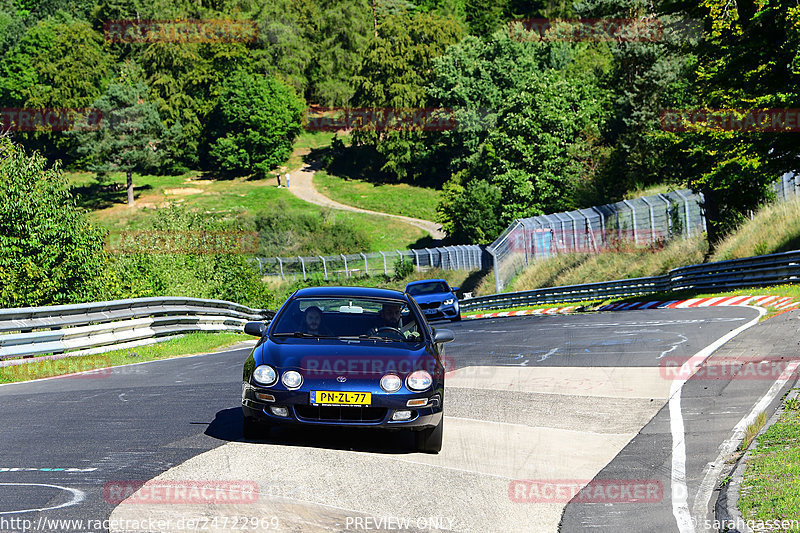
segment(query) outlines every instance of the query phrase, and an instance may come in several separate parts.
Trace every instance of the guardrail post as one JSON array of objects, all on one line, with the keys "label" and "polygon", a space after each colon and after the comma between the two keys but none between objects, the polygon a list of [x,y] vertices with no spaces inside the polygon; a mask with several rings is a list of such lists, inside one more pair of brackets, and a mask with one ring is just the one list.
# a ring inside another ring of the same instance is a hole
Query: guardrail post
[{"label": "guardrail post", "polygon": [[381,251],[382,252],[379,252],[383,258],[384,271],[384,275],[388,277],[388,270],[386,257],[385,253]]},{"label": "guardrail post", "polygon": [[651,231],[651,242],[656,242],[655,223],[653,206],[647,198],[643,196],[641,199],[645,202],[648,207],[649,211],[649,215]]},{"label": "guardrail post", "polygon": [[632,226],[634,241],[635,244],[638,244],[637,226],[636,219],[636,211],[634,206],[627,200],[623,200],[623,203],[631,209],[632,217]]},{"label": "guardrail post", "polygon": [[327,269],[326,262],[324,257],[320,255],[321,256],[317,256],[321,259],[323,265],[324,273],[324,278],[327,282],[328,278],[328,274]]},{"label": "guardrail post", "polygon": [[691,236],[690,218],[689,203],[688,199],[679,189],[674,192],[684,201],[685,219],[685,225],[684,236],[688,238]]},{"label": "guardrail post", "polygon": [[255,258],[258,264],[259,268],[259,275],[263,277],[263,269],[262,265],[261,258],[257,257]]},{"label": "guardrail post", "polygon": [[[700,209],[699,214],[701,221],[703,229],[703,232],[707,232],[707,223],[705,215],[702,208],[698,205],[699,211]],[[701,203],[704,203],[704,197],[702,193],[698,193],[699,196],[701,200]]]},{"label": "guardrail post", "polygon": [[348,269],[347,260],[346,256],[344,254],[340,254],[344,262],[345,271],[345,275],[347,279],[349,277],[349,273]]},{"label": "guardrail post", "polygon": [[304,282],[307,278],[306,273],[305,263],[303,257],[299,256],[298,255],[299,261],[300,259],[303,275]]},{"label": "guardrail post", "polygon": [[285,279],[284,274],[283,263],[280,257],[278,257],[276,258],[279,264],[280,272],[281,279],[283,280]]},{"label": "guardrail post", "polygon": [[368,277],[369,275],[369,271],[367,259],[367,257],[363,252],[359,254],[363,257],[365,264],[365,272]]},{"label": "guardrail post", "polygon": [[[414,249],[410,251],[412,251],[414,255],[416,264],[416,270],[418,273],[421,269],[420,266],[419,257],[418,253],[416,249]],[[430,250],[429,253],[430,255]]]}]

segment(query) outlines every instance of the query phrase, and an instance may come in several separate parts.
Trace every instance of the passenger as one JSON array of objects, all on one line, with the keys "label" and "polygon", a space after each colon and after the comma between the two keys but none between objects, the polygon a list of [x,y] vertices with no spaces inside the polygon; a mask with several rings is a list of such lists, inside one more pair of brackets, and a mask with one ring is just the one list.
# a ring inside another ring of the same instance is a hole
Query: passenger
[{"label": "passenger", "polygon": [[304,311],[303,332],[306,333],[319,336],[330,336],[330,331],[322,323],[323,315],[321,309],[316,306],[310,306]]}]

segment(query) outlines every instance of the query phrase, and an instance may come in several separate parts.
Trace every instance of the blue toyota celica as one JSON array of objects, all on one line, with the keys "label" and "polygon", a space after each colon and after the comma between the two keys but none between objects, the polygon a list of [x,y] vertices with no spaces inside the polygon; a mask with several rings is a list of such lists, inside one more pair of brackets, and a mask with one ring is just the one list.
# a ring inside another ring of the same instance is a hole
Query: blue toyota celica
[{"label": "blue toyota celica", "polygon": [[244,364],[242,393],[243,431],[245,438],[254,438],[264,433],[271,425],[286,424],[387,428],[414,430],[417,450],[438,454],[442,444],[444,387],[443,344],[454,339],[452,331],[431,328],[414,299],[398,291],[356,287],[324,287],[299,289],[284,303],[268,326],[262,322],[248,322],[244,332],[261,338]]}]

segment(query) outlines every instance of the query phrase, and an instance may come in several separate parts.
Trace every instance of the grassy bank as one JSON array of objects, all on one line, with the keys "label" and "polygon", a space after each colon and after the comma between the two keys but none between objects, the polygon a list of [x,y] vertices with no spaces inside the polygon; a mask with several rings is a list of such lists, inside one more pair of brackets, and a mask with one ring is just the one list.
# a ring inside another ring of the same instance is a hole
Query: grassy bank
[{"label": "grassy bank", "polygon": [[[785,408],[778,421],[757,438],[757,445],[752,452],[745,471],[739,501],[739,508],[745,520],[762,521],[773,520],[800,520],[800,402],[796,399],[785,402]],[[800,531],[800,528],[780,529],[780,531]]]},{"label": "grassy bank", "polygon": [[394,214],[434,221],[436,214],[436,206],[441,192],[434,189],[404,184],[373,183],[365,180],[345,178],[331,175],[324,171],[317,171],[314,176],[314,184],[317,190],[336,201],[345,204],[369,210]]},{"label": "grassy bank", "polygon": [[[364,236],[363,251],[377,251],[409,248],[428,235],[423,230],[402,222],[385,217],[331,210],[309,204],[295,197],[285,188],[277,188],[275,178],[255,180],[245,178],[215,179],[201,173],[192,172],[177,176],[134,176],[136,202],[133,208],[127,207],[125,188],[113,185],[124,183],[124,176],[120,173],[111,174],[106,182],[100,184],[93,173],[67,173],[79,205],[89,210],[92,219],[107,229],[116,231],[146,229],[150,227],[156,208],[179,205],[198,212],[230,219],[255,217],[261,214],[269,215],[280,214],[283,232],[288,236],[303,236],[307,233],[318,234],[323,224],[340,226],[342,235],[355,231]],[[337,231],[315,237],[326,242],[330,249],[336,249]],[[294,240],[287,243],[280,255],[295,255]],[[345,239],[341,246],[348,246],[349,240]],[[320,224],[308,224],[314,218]],[[353,249],[342,249],[346,253],[351,253]]]},{"label": "grassy bank", "polygon": [[[240,333],[190,333],[178,338],[155,344],[91,355],[79,356],[47,361],[33,362],[14,366],[0,367],[0,383],[6,383],[38,379],[99,369],[128,364],[212,352],[252,338]],[[99,370],[76,378],[97,378],[106,377],[110,372]]]}]

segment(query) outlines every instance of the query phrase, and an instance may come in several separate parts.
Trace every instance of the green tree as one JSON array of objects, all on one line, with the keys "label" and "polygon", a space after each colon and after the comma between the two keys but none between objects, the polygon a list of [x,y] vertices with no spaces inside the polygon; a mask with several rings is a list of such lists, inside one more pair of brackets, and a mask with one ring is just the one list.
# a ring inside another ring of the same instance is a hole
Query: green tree
[{"label": "green tree", "polygon": [[[711,109],[783,109],[800,107],[800,8],[787,2],[744,1],[733,4],[719,0],[693,0],[679,4],[685,16],[699,15],[703,17],[706,30],[705,39],[698,44],[697,51],[699,59],[692,88],[698,95],[697,107]],[[683,175],[683,183],[704,194],[709,240],[712,247],[743,220],[746,212],[755,209],[771,195],[770,184],[785,172],[797,170],[800,150],[795,133],[726,131],[712,127],[701,127],[688,132],[670,135],[679,153],[678,169]]]},{"label": "green tree", "polygon": [[163,160],[165,154],[160,148],[161,140],[166,134],[166,130],[159,117],[156,105],[147,101],[148,95],[147,87],[143,82],[127,83],[123,80],[109,86],[107,92],[95,102],[93,107],[101,113],[100,128],[91,128],[89,124],[82,124],[78,131],[74,132],[80,143],[80,152],[88,157],[91,162],[89,168],[102,176],[111,171],[126,171],[127,201],[129,206],[134,204],[133,172],[155,171]]},{"label": "green tree", "polygon": [[220,170],[237,174],[255,173],[264,177],[268,171],[286,160],[291,152],[294,139],[300,134],[305,106],[303,101],[288,87],[276,79],[251,74],[243,70],[238,70],[223,85],[218,104],[211,117],[212,128],[210,137],[209,156],[212,163]]},{"label": "green tree", "polygon": [[[428,100],[425,87],[433,76],[433,59],[443,53],[447,47],[460,39],[462,31],[456,20],[433,13],[415,12],[410,14],[404,13],[385,16],[378,27],[378,37],[372,41],[365,53],[359,73],[354,79],[355,91],[352,102],[355,107],[388,109],[387,116],[395,110],[415,110],[426,107]],[[396,180],[413,180],[426,172],[415,163],[423,160],[428,146],[420,129],[416,126],[400,127],[393,131],[394,127],[384,131],[369,124],[363,129],[356,129],[352,135],[354,145],[369,147],[375,152],[375,169],[386,174]]]},{"label": "green tree", "polygon": [[75,206],[67,185],[58,165],[49,166],[45,158],[38,154],[28,155],[23,148],[6,138],[0,138],[0,307],[15,307],[75,303],[99,300],[106,296],[113,285],[113,277],[110,273],[108,258],[103,248],[104,232],[90,224],[83,213]]},{"label": "green tree", "polygon": [[[0,101],[6,106],[38,109],[43,108],[87,108],[106,88],[111,70],[112,58],[99,35],[87,22],[65,17],[45,19],[28,28],[23,37],[0,59]],[[27,146],[38,149],[51,159],[60,158],[74,162],[74,144],[59,132],[21,132],[16,137]]]}]

